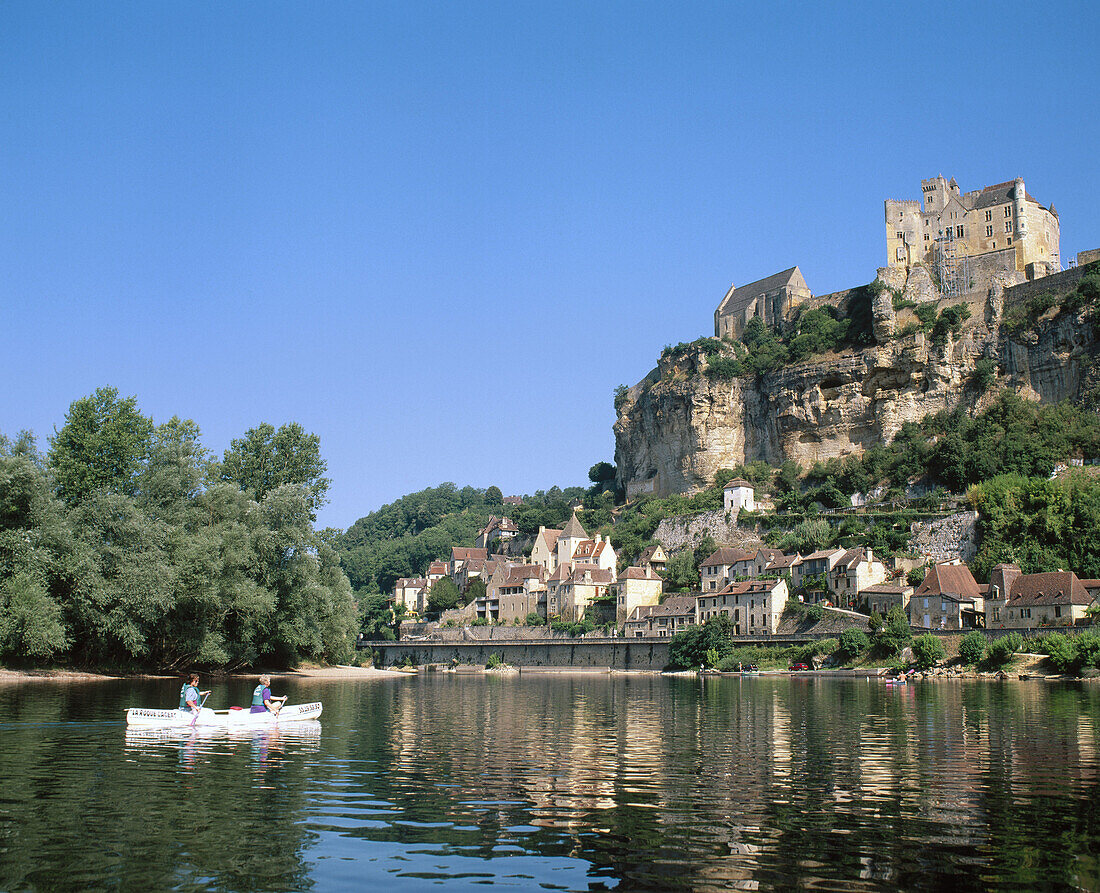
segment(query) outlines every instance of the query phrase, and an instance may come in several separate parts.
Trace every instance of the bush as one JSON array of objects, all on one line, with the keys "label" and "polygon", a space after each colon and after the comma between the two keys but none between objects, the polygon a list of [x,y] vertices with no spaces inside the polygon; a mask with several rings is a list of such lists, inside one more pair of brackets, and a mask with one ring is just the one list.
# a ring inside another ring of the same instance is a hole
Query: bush
[{"label": "bush", "polygon": [[1063,674],[1078,667],[1078,651],[1075,641],[1060,633],[1051,633],[1042,638],[1039,647],[1046,654],[1049,664]]},{"label": "bush", "polygon": [[495,669],[506,665],[501,655],[497,653],[491,653],[488,658],[486,666],[487,669]]},{"label": "bush", "polygon": [[870,646],[870,641],[867,635],[860,629],[847,629],[840,636],[837,651],[842,660],[848,661],[857,657]]},{"label": "bush", "polygon": [[991,667],[1002,667],[1009,662],[1022,646],[1023,638],[1017,633],[1011,633],[1003,637],[993,640],[986,649],[985,660]]},{"label": "bush", "polygon": [[536,612],[529,612],[524,620],[524,624],[529,627],[546,626],[546,620]]},{"label": "bush", "polygon": [[896,656],[912,639],[912,634],[908,620],[903,609],[899,606],[895,606],[888,611],[883,625],[876,635],[874,642],[876,649],[885,656]]},{"label": "bush", "polygon": [[976,629],[964,635],[959,644],[959,656],[966,665],[976,665],[981,661],[984,654],[987,642],[986,636]]},{"label": "bush", "polygon": [[940,638],[930,634],[924,634],[913,639],[912,648],[914,659],[918,666],[923,669],[927,669],[933,666],[945,657],[945,649]]}]

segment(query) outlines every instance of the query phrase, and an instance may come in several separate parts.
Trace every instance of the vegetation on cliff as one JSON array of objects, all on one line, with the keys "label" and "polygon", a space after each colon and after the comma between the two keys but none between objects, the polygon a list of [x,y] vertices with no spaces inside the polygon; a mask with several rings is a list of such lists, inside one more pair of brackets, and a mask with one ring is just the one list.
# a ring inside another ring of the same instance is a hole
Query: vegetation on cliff
[{"label": "vegetation on cliff", "polygon": [[197,424],[176,418],[159,425],[141,413],[133,397],[120,398],[114,389],[104,388],[72,404],[65,423],[43,456],[29,433],[12,440],[0,436],[0,658],[13,663],[63,662],[105,668],[238,668],[259,664],[289,666],[301,660],[336,661],[349,658],[357,626],[354,600],[328,532],[314,532],[313,515],[327,488],[317,439],[292,423],[277,430],[262,425],[234,441],[219,462],[202,446]]}]

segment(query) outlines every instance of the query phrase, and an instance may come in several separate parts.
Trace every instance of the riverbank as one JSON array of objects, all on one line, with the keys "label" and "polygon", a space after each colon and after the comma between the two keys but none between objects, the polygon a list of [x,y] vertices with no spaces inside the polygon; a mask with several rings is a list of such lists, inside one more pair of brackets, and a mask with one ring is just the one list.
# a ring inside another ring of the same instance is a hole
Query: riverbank
[{"label": "riverbank", "polygon": [[[120,679],[164,678],[178,679],[182,674],[134,673],[116,674],[99,673],[60,668],[16,670],[0,668],[0,684],[16,682],[20,683],[40,681],[53,682],[90,682]],[[307,678],[314,680],[349,680],[375,678],[401,677],[409,675],[403,671],[341,665],[330,667],[306,667],[288,671],[270,673],[271,677],[284,679]],[[202,674],[204,678],[217,679],[254,678],[258,672],[221,674],[213,673]]]}]

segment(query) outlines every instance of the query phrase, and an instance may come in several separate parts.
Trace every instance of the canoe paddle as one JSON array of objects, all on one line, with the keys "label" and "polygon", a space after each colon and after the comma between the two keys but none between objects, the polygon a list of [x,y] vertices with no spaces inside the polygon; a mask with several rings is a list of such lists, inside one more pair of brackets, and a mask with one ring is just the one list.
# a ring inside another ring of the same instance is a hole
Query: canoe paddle
[{"label": "canoe paddle", "polygon": [[201,710],[212,691],[206,691],[205,696],[201,700],[199,706],[199,711],[195,713],[192,720],[190,724],[193,728],[196,724],[197,720],[201,714]]}]

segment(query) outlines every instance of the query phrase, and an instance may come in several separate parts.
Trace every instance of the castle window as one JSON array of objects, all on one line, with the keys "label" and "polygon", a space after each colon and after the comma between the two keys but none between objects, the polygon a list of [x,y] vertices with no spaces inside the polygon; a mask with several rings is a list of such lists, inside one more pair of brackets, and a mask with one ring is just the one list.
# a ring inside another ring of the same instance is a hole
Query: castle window
[{"label": "castle window", "polygon": [[992,211],[990,210],[986,210],[985,214],[985,218],[987,222],[992,220]]},{"label": "castle window", "polygon": [[993,227],[991,226],[987,226],[986,229],[986,236],[988,237],[992,237],[993,233]]},{"label": "castle window", "polygon": [[964,230],[962,225],[958,225],[956,228],[956,233],[957,237],[962,238],[964,234]]},{"label": "castle window", "polygon": [[900,232],[896,232],[896,237],[899,241],[904,239],[904,233]]},{"label": "castle window", "polygon": [[1010,236],[1006,241],[1008,245],[1011,245],[1012,243],[1012,239]]},{"label": "castle window", "polygon": [[924,241],[928,242],[929,240],[930,242],[930,236],[927,232],[924,235]]},{"label": "castle window", "polygon": [[1004,226],[1005,224],[1005,232],[1008,233],[1012,232],[1012,220],[1006,220]]},{"label": "castle window", "polygon": [[1004,207],[1004,216],[1007,218],[1012,216],[1011,207],[1009,204]]}]

